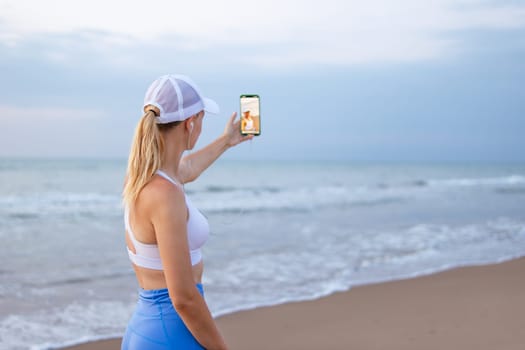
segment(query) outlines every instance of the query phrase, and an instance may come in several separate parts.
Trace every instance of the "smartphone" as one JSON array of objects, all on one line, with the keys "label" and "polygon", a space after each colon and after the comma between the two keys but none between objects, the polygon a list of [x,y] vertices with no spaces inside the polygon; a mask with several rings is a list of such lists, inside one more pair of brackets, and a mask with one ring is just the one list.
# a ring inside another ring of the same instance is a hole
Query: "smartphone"
[{"label": "smartphone", "polygon": [[244,94],[240,96],[240,106],[241,134],[246,135],[252,135],[259,136],[261,132],[260,104],[260,100],[259,95],[249,94]]}]

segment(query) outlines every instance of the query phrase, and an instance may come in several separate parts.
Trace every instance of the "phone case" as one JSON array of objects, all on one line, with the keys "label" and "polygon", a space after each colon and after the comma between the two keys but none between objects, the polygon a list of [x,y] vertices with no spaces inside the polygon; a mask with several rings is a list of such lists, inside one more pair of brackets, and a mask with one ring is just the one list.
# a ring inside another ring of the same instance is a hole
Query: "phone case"
[{"label": "phone case", "polygon": [[240,96],[240,107],[241,117],[240,130],[241,134],[246,135],[250,135],[259,136],[261,133],[261,122],[260,103],[260,99],[259,95],[253,94],[244,94]]}]

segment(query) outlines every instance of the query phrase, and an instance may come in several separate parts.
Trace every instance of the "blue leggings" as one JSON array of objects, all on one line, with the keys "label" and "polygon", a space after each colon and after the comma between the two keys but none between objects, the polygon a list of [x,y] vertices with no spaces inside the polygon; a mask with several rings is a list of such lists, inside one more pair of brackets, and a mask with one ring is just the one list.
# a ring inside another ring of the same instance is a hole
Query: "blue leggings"
[{"label": "blue leggings", "polygon": [[[168,293],[168,289],[148,290],[140,289],[138,302],[134,312],[128,325],[122,341],[121,350],[165,350],[169,349],[200,350],[205,349],[198,342],[190,332],[174,308]],[[196,284],[199,291],[204,296],[202,284]]]}]

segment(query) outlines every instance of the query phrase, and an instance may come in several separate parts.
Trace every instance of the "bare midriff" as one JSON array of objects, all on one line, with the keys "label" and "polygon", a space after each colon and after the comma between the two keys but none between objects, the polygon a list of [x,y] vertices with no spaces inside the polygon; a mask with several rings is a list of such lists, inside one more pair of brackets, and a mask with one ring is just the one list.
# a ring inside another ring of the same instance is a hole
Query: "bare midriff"
[{"label": "bare midriff", "polygon": [[[163,270],[154,270],[141,267],[133,265],[138,282],[140,287],[146,290],[151,290],[168,288],[167,287],[165,276]],[[192,266],[192,270],[193,278],[195,283],[201,283],[202,279],[203,269],[204,265],[202,259],[200,262]]]}]

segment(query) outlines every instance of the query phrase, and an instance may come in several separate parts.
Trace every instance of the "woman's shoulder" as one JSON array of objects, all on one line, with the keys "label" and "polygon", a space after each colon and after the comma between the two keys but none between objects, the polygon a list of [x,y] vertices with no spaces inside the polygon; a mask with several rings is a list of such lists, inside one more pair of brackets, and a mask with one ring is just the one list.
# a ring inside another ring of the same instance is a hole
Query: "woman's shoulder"
[{"label": "woman's shoulder", "polygon": [[179,186],[177,186],[160,176],[156,175],[146,184],[139,195],[139,199],[144,209],[156,207],[161,204],[169,206],[174,205],[178,206],[185,203],[185,197],[183,189]]}]

